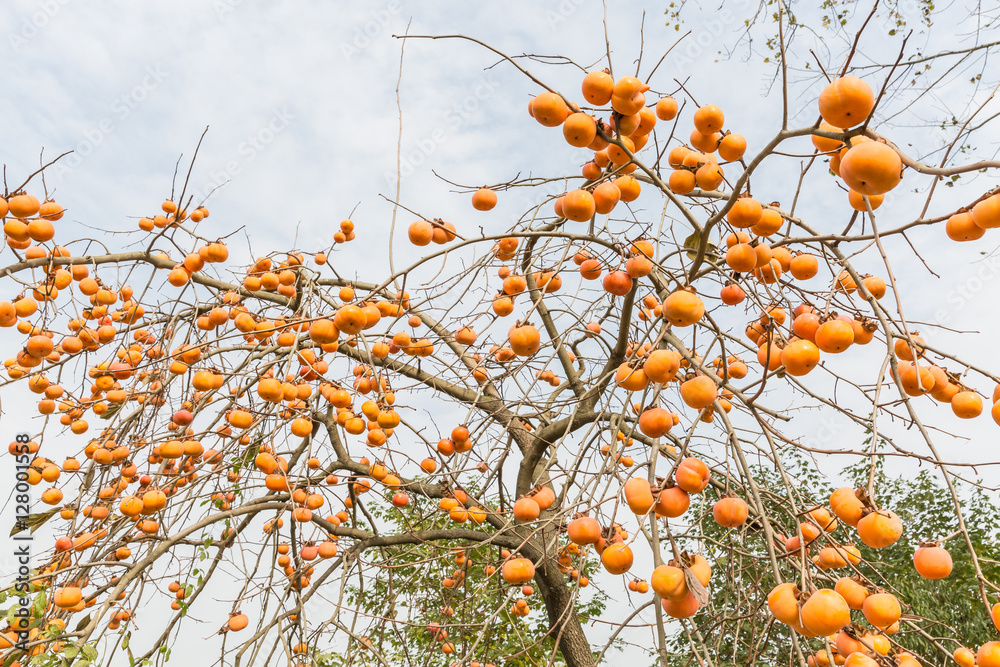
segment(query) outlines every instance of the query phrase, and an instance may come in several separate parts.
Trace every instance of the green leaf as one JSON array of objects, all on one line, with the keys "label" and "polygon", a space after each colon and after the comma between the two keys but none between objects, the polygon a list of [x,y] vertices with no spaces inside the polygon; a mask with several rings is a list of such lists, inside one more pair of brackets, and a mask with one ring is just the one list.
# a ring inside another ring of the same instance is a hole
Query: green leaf
[{"label": "green leaf", "polygon": [[43,617],[44,615],[46,604],[46,600],[47,596],[43,593],[38,593],[33,600],[32,609],[33,614],[37,617]]}]

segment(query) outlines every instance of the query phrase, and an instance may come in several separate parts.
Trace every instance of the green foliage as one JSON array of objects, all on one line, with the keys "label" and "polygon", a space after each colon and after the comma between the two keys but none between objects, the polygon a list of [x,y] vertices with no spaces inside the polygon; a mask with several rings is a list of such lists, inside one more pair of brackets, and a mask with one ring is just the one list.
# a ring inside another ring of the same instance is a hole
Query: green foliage
[{"label": "green foliage", "polygon": [[[932,636],[954,638],[963,645],[976,647],[995,638],[995,630],[983,607],[973,563],[962,535],[955,536],[945,544],[953,559],[955,569],[947,579],[936,581],[922,579],[913,568],[912,554],[922,541],[935,540],[954,534],[960,528],[952,497],[936,472],[924,470],[914,477],[888,478],[877,465],[875,479],[879,503],[895,511],[903,519],[904,533],[894,546],[876,552],[860,545],[865,561],[875,562],[879,572],[885,579],[885,587],[893,591],[904,604],[904,613],[927,619],[919,625]],[[987,579],[995,580],[1000,573],[1000,527],[996,520],[998,509],[981,487],[967,484],[957,488],[962,506],[962,513],[971,542]],[[901,643],[915,652],[935,659],[942,665],[940,654],[927,639],[903,629]],[[858,465],[851,479],[859,485],[867,482],[868,467]],[[875,577],[872,568],[863,566],[862,571],[871,578]],[[951,650],[958,644],[944,642]]]},{"label": "green foliage", "polygon": [[[370,577],[371,567],[354,577],[345,597],[345,607],[382,621],[368,638],[376,651],[391,664],[451,665],[471,650],[475,659],[505,667],[565,664],[546,635],[550,625],[538,587],[531,596],[523,596],[520,588],[506,585],[500,576],[501,549],[495,545],[470,543],[456,540],[414,545],[387,546],[371,554],[379,576]],[[369,504],[367,508],[381,529],[393,532],[450,528],[456,525],[427,501],[419,500],[398,511]],[[324,653],[316,657],[321,667],[380,664],[357,640],[346,653]],[[583,624],[605,612],[607,595],[588,587],[577,597],[576,610]],[[433,629],[435,623],[447,631],[447,640],[456,646],[454,655],[445,655]],[[526,617],[518,617],[509,611],[519,597],[525,597],[532,612]],[[446,577],[455,578],[455,571],[464,571],[464,577],[451,589],[441,584]],[[468,562],[463,566],[456,563],[456,555],[463,554]],[[485,626],[486,632],[473,650],[473,642]],[[488,565],[498,568],[492,576],[485,574]],[[462,528],[475,528],[475,524],[465,523]]]},{"label": "green foliage", "polygon": [[[924,470],[912,476],[888,477],[879,458],[873,470],[877,504],[896,512],[903,519],[904,533],[896,544],[877,551],[863,545],[852,528],[841,525],[832,536],[842,543],[855,542],[864,557],[857,569],[863,576],[897,595],[903,604],[903,615],[915,617],[917,626],[952,652],[959,644],[974,648],[994,638],[995,632],[981,601],[975,570],[962,535],[953,536],[944,544],[954,559],[954,570],[948,578],[938,581],[922,579],[913,568],[912,555],[921,542],[949,537],[958,530],[958,521],[951,495],[936,471]],[[739,530],[725,530],[709,519],[701,522],[705,556],[714,563],[711,606],[699,613],[687,627],[701,634],[716,656],[727,658],[726,664],[796,665],[789,628],[771,618],[765,597],[776,583],[764,543],[762,526],[752,520]],[[970,539],[987,578],[994,581],[1000,574],[1000,527],[996,520],[998,508],[981,487],[965,483],[956,487]],[[799,493],[799,510],[827,503],[833,488],[805,460],[795,457],[783,462]],[[916,630],[904,624],[893,640],[930,664],[951,665],[952,661]],[[765,491],[765,502],[775,531],[794,535],[794,524],[786,501]],[[691,665],[691,645],[682,629],[669,638],[670,665]],[[843,471],[843,479],[855,487],[866,487],[871,469],[867,460]],[[850,568],[823,572],[810,568],[815,586],[832,588],[838,578],[855,574]],[[776,471],[757,467],[752,471],[762,490],[782,488]],[[800,581],[799,575],[780,545],[776,545],[783,581]],[[822,646],[819,640],[798,637],[803,653],[813,652]],[[708,511],[717,496],[707,495],[704,511]],[[854,621],[864,624],[862,614],[854,612]],[[822,547],[812,546],[810,557]]]}]

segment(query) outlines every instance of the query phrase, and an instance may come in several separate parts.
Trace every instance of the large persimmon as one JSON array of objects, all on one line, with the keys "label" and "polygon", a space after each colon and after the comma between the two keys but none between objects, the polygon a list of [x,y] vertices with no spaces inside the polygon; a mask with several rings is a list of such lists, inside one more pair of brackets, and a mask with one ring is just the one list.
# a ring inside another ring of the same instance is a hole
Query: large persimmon
[{"label": "large persimmon", "polygon": [[627,272],[618,270],[619,271],[611,271],[606,274],[602,282],[605,291],[616,296],[623,296],[631,291],[633,287],[633,279]]},{"label": "large persimmon", "polygon": [[842,577],[836,582],[835,589],[845,600],[850,608],[854,610],[861,610],[863,606],[864,601],[870,593],[868,589],[861,583],[849,577]]},{"label": "large persimmon", "polygon": [[518,356],[530,356],[536,353],[540,347],[541,343],[540,335],[536,327],[528,324],[512,328],[509,335],[510,346]]},{"label": "large persimmon", "polygon": [[538,518],[540,513],[540,508],[538,504],[533,498],[525,496],[517,500],[513,505],[512,512],[515,519],[521,522],[531,522]]},{"label": "large persimmon", "polygon": [[686,491],[678,486],[672,486],[660,491],[654,510],[657,515],[672,518],[676,518],[681,516],[686,512],[690,505],[690,494]]},{"label": "large persimmon", "polygon": [[767,600],[769,609],[774,617],[779,621],[788,625],[794,625],[800,623],[799,612],[799,599],[800,591],[795,583],[782,583],[774,587],[768,595]]},{"label": "large persimmon", "polygon": [[535,568],[531,560],[524,558],[513,558],[504,563],[502,569],[502,575],[504,579],[508,584],[517,585],[522,585],[530,581],[534,578]]},{"label": "large persimmon", "polygon": [[676,194],[688,194],[694,190],[697,183],[696,180],[695,172],[687,169],[679,169],[672,172],[668,178],[668,187]]},{"label": "large persimmon", "polygon": [[663,599],[661,603],[663,610],[670,616],[677,619],[682,619],[691,617],[698,611],[700,604],[693,594],[690,591],[685,597],[678,601],[667,599]]},{"label": "large persimmon", "polygon": [[820,362],[820,351],[816,344],[809,340],[799,339],[788,344],[781,350],[780,363],[785,366],[786,372],[793,376],[802,376],[807,374]]},{"label": "large persimmon", "polygon": [[852,190],[864,195],[881,195],[895,188],[901,182],[903,165],[900,156],[891,148],[884,143],[873,141],[865,141],[849,149],[841,160],[839,171],[841,177]]},{"label": "large persimmon", "polygon": [[643,93],[649,90],[649,86],[643,83],[633,76],[625,76],[616,81],[612,91],[611,104],[613,109],[620,114],[628,116],[638,113],[645,105],[645,98]]},{"label": "large persimmon", "polygon": [[596,123],[593,117],[580,111],[569,115],[563,123],[563,133],[566,140],[571,146],[583,148],[592,143],[597,133],[597,128]]},{"label": "large persimmon", "polygon": [[649,380],[642,368],[636,368],[625,362],[620,365],[616,371],[615,378],[615,384],[629,391],[643,391],[649,384]]},{"label": "large persimmon", "polygon": [[832,635],[851,623],[850,609],[843,597],[835,591],[830,589],[820,589],[813,593],[803,604],[801,608],[801,618],[803,626],[817,635],[822,636]]},{"label": "large persimmon", "polygon": [[618,187],[621,194],[621,201],[626,202],[632,202],[639,196],[641,189],[639,181],[633,176],[626,175],[618,177],[614,180],[614,184]]},{"label": "large persimmon", "polygon": [[722,129],[724,122],[724,115],[722,109],[716,105],[711,104],[704,105],[695,111],[693,121],[696,129],[703,134],[710,134],[718,132]]},{"label": "large persimmon", "polygon": [[[835,151],[839,151],[844,145],[842,141],[820,136],[814,134],[811,137],[812,143],[817,150],[823,153],[831,153]],[[821,121],[818,128],[821,131],[831,133],[842,133],[843,129],[830,124],[825,121]]]},{"label": "large persimmon", "polygon": [[615,207],[621,199],[622,193],[619,187],[613,183],[607,181],[598,185],[594,190],[592,194],[594,201],[596,213],[604,215],[610,213]]},{"label": "large persimmon", "polygon": [[991,228],[1000,227],[1000,194],[995,194],[979,202],[973,207],[972,214],[974,224],[985,230]]},{"label": "large persimmon", "polygon": [[[770,236],[777,233],[784,224],[784,219],[780,213],[773,208],[764,208],[761,213],[761,216],[757,223],[751,227],[751,231],[755,234],[763,237]],[[783,270],[789,270],[784,261],[782,262]],[[790,253],[787,261],[790,266],[791,258]],[[783,247],[781,251],[786,251]]]},{"label": "large persimmon", "polygon": [[853,328],[849,323],[839,319],[831,319],[819,325],[815,333],[815,344],[821,351],[829,353],[840,353],[849,348],[854,343],[854,335]]},{"label": "large persimmon", "polygon": [[857,525],[858,534],[862,541],[871,548],[878,549],[892,545],[899,539],[903,531],[902,521],[896,514],[888,510],[877,510],[869,513],[860,519]]},{"label": "large persimmon", "polygon": [[687,597],[689,591],[683,570],[678,567],[664,564],[655,568],[650,578],[650,583],[655,593],[664,599],[677,602]]},{"label": "large persimmon", "polygon": [[960,212],[949,217],[945,224],[945,231],[947,236],[952,240],[959,242],[973,241],[983,237],[986,232],[986,228],[976,223],[973,213],[967,212]]},{"label": "large persimmon", "polygon": [[365,326],[367,322],[367,318],[363,310],[357,306],[351,305],[344,305],[339,308],[336,313],[334,319],[334,324],[339,331],[349,335],[353,335],[359,333]]},{"label": "large persimmon", "polygon": [[594,197],[589,191],[578,189],[569,192],[564,197],[562,206],[563,216],[570,220],[577,222],[585,222],[590,220],[593,216],[596,209]]},{"label": "large persimmon", "polygon": [[951,397],[950,402],[954,414],[958,417],[964,419],[971,419],[979,416],[983,410],[983,403],[981,398],[974,391],[966,390],[959,390]]},{"label": "large persimmon", "polygon": [[623,574],[631,568],[634,561],[634,557],[631,548],[627,545],[621,542],[616,542],[607,546],[601,554],[601,560],[603,565],[608,572],[614,575],[618,575]]},{"label": "large persimmon", "polygon": [[433,240],[434,227],[431,223],[425,220],[420,220],[412,223],[408,229],[408,237],[411,243],[417,246],[426,246]]},{"label": "large persimmon", "polygon": [[639,416],[638,425],[641,432],[648,437],[653,438],[663,437],[673,426],[673,415],[668,410],[658,407],[645,409]]},{"label": "large persimmon", "polygon": [[753,271],[757,266],[757,255],[752,245],[745,243],[739,243],[729,248],[726,253],[725,260],[727,265],[736,272],[743,273],[747,273]]},{"label": "large persimmon", "polygon": [[582,93],[585,99],[592,104],[599,106],[604,106],[610,102],[613,94],[615,82],[608,72],[603,70],[588,73],[584,78],[581,85]]},{"label": "large persimmon", "polygon": [[953,568],[952,556],[938,543],[933,543],[920,544],[913,556],[914,567],[920,576],[929,579],[943,579],[950,575]]},{"label": "large persimmon", "polygon": [[666,95],[658,100],[656,106],[656,114],[658,119],[668,121],[676,117],[678,110],[678,104],[674,98]]},{"label": "large persimmon", "polygon": [[711,474],[709,469],[705,463],[698,459],[689,457],[682,460],[674,474],[676,486],[689,493],[699,493],[704,490],[710,480]]},{"label": "large persimmon", "polygon": [[901,613],[900,603],[896,596],[889,593],[877,593],[868,596],[863,603],[862,610],[866,620],[875,627],[881,629],[887,628],[899,620]]},{"label": "large persimmon", "polygon": [[693,291],[682,289],[672,293],[663,301],[663,315],[674,326],[683,327],[690,326],[700,321],[705,314],[705,304]]},{"label": "large persimmon", "polygon": [[727,162],[732,162],[739,161],[743,156],[747,147],[746,139],[741,134],[729,133],[723,137],[718,146],[718,152],[720,157]]},{"label": "large persimmon", "polygon": [[650,483],[645,479],[637,477],[633,477],[627,481],[623,487],[623,494],[630,509],[635,515],[643,516],[648,513],[655,503],[655,500],[650,487]]},{"label": "large persimmon", "polygon": [[40,202],[35,196],[25,193],[21,193],[9,198],[6,203],[10,214],[14,217],[24,219],[38,214],[40,209]]},{"label": "large persimmon", "polygon": [[745,523],[748,517],[748,505],[743,499],[733,495],[727,495],[716,502],[713,506],[713,517],[718,524],[724,527],[734,528],[740,526]]},{"label": "large persimmon", "polygon": [[707,376],[703,375],[699,375],[689,379],[682,383],[680,390],[681,396],[684,401],[689,407],[699,410],[704,408],[712,404],[718,396],[718,388],[715,382]]},{"label": "large persimmon", "polygon": [[793,277],[797,280],[808,280],[818,274],[818,261],[815,256],[807,253],[799,253],[794,255],[790,262],[790,271]]},{"label": "large persimmon", "polygon": [[483,211],[488,211],[495,207],[497,200],[497,194],[489,188],[483,187],[478,190],[473,194],[472,201],[473,206],[476,210]]},{"label": "large persimmon", "polygon": [[533,98],[529,106],[529,110],[532,116],[542,125],[548,127],[556,127],[562,124],[570,113],[567,105],[561,96],[555,93],[549,92],[544,92]]},{"label": "large persimmon", "polygon": [[567,525],[567,534],[570,541],[579,545],[596,544],[601,538],[601,528],[599,522],[592,517],[580,516],[570,521]]},{"label": "large persimmon", "polygon": [[848,128],[859,124],[866,120],[873,110],[875,101],[872,89],[864,80],[854,76],[845,76],[836,79],[826,86],[820,95],[818,103],[820,114],[827,123],[838,128]]},{"label": "large persimmon", "polygon": [[833,492],[830,499],[830,506],[837,518],[850,526],[855,527],[858,523],[864,514],[865,506],[859,497],[857,491],[850,487],[841,487]]}]

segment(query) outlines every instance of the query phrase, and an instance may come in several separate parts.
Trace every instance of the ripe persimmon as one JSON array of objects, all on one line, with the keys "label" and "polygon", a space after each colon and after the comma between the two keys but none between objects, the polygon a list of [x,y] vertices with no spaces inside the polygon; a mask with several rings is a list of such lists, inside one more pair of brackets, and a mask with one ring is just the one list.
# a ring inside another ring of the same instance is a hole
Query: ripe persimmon
[{"label": "ripe persimmon", "polygon": [[634,561],[634,557],[631,548],[624,543],[618,542],[607,546],[601,554],[601,560],[604,567],[608,572],[614,575],[618,575],[623,574],[631,569]]},{"label": "ripe persimmon", "polygon": [[733,495],[725,495],[713,505],[713,517],[718,524],[724,527],[732,528],[740,526],[745,523],[748,517],[748,505],[743,499]]},{"label": "ripe persimmon", "polygon": [[483,187],[478,190],[473,194],[472,201],[473,206],[476,210],[483,211],[488,211],[495,207],[497,200],[497,196],[495,192],[489,188]]},{"label": "ripe persimmon", "polygon": [[893,544],[899,539],[903,531],[902,520],[894,513],[887,510],[876,510],[868,513],[860,519],[857,525],[858,535],[865,544],[874,549],[884,548]]},{"label": "ripe persimmon", "polygon": [[679,488],[688,493],[700,493],[708,484],[711,478],[711,474],[707,466],[701,460],[691,457],[687,457],[680,462],[674,474],[675,483]]},{"label": "ripe persimmon", "polygon": [[572,146],[581,148],[586,147],[593,142],[597,132],[596,122],[592,116],[584,113],[577,112],[569,115],[563,123],[563,135],[567,142]]},{"label": "ripe persimmon", "polygon": [[747,146],[745,138],[739,134],[730,133],[723,136],[718,146],[718,152],[720,157],[727,162],[738,161],[742,158],[746,150]]},{"label": "ripe persimmon", "polygon": [[902,180],[902,161],[896,152],[884,143],[873,141],[866,141],[848,149],[841,160],[839,171],[841,177],[852,190],[864,195],[881,195],[895,188]]},{"label": "ripe persimmon", "polygon": [[860,124],[870,115],[875,103],[874,94],[870,86],[860,78],[853,76],[843,76],[835,80],[826,86],[819,97],[819,111],[824,120],[831,125],[840,128],[848,128]]},{"label": "ripe persimmon", "polygon": [[703,134],[710,134],[718,132],[722,129],[724,122],[724,115],[721,109],[716,105],[709,104],[701,107],[695,111],[693,119],[694,124],[697,130]]},{"label": "ripe persimmon", "polygon": [[678,110],[678,105],[675,99],[669,96],[664,96],[657,101],[656,108],[656,115],[661,120],[667,121],[672,120],[676,117]]},{"label": "ripe persimmon", "polygon": [[434,228],[432,224],[425,220],[419,220],[412,223],[408,229],[408,237],[411,243],[418,246],[426,246],[432,241],[433,237]]},{"label": "ripe persimmon", "polygon": [[700,321],[704,315],[705,309],[703,301],[691,290],[677,290],[669,295],[663,302],[663,315],[673,326],[684,327],[690,326]]},{"label": "ripe persimmon", "polygon": [[614,81],[608,72],[603,70],[590,72],[584,77],[581,86],[583,96],[589,102],[597,106],[603,106],[609,103],[611,100],[614,88]]},{"label": "ripe persimmon", "polygon": [[801,607],[801,622],[804,627],[819,636],[825,636],[834,634],[850,623],[850,609],[842,596],[834,590],[828,589],[820,589],[808,597]]},{"label": "ripe persimmon", "polygon": [[564,217],[575,222],[585,222],[590,220],[594,215],[596,208],[594,196],[589,191],[578,189],[569,192],[565,195],[562,207]]},{"label": "ripe persimmon", "polygon": [[600,525],[597,520],[591,517],[581,516],[570,521],[567,525],[567,532],[569,540],[575,544],[581,545],[594,544],[598,542],[601,538],[601,530]]},{"label": "ripe persimmon", "polygon": [[528,558],[514,558],[506,561],[501,569],[502,575],[504,579],[508,584],[517,585],[523,585],[530,581],[534,578],[535,570],[534,564]]},{"label": "ripe persimmon", "polygon": [[562,97],[555,93],[549,92],[544,92],[533,98],[529,108],[532,116],[541,124],[547,127],[555,127],[561,125],[566,119],[570,112],[568,107]]},{"label": "ripe persimmon", "polygon": [[922,543],[914,552],[913,560],[915,568],[920,576],[929,579],[942,579],[948,577],[953,568],[952,556],[938,543],[933,542],[929,543]]},{"label": "ripe persimmon", "polygon": [[709,406],[715,401],[718,396],[718,389],[714,381],[707,376],[703,375],[698,375],[687,380],[682,383],[680,389],[681,396],[684,402],[691,408],[699,410]]}]

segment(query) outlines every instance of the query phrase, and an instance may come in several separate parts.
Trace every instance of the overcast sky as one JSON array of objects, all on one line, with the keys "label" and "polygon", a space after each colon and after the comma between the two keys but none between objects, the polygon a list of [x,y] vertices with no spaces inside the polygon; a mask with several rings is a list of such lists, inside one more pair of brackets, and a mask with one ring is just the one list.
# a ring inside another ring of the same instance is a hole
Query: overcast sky
[{"label": "overcast sky", "polygon": [[[84,235],[113,247],[130,239],[105,232],[134,230],[137,217],[152,214],[170,193],[175,164],[182,155],[181,180],[202,132],[208,128],[187,189],[213,211],[208,227],[224,235],[243,229],[228,242],[236,259],[292,245],[311,251],[328,246],[338,221],[351,215],[360,239],[333,256],[341,273],[376,282],[384,276],[399,154],[399,201],[423,215],[451,220],[460,230],[499,233],[548,192],[510,193],[491,214],[477,214],[463,195],[433,174],[469,187],[502,182],[517,176],[577,174],[583,154],[526,116],[527,101],[542,89],[490,52],[468,40],[407,41],[400,85],[402,136],[396,94],[402,42],[392,35],[470,35],[510,55],[565,56],[583,68],[605,67],[605,35],[600,2],[510,0],[500,3],[390,1],[370,3],[221,0],[146,2],[67,0],[7,0],[0,8],[0,37],[5,93],[0,96],[7,184],[13,187],[44,160],[72,150],[47,176],[48,191],[68,208],[56,240]],[[692,31],[661,64],[650,84],[656,92],[676,91],[679,78],[699,102],[722,105],[729,127],[747,136],[751,155],[781,127],[781,100],[767,24],[749,41],[738,38],[757,5],[737,0],[702,10],[686,7],[687,22],[678,32],[664,13],[665,3],[608,3],[608,30],[615,74],[634,73],[641,46],[643,77],[678,38]],[[950,243],[939,225],[916,229],[910,237],[936,278],[901,238],[886,241],[896,277],[907,290],[901,302],[908,320],[947,326],[924,336],[998,372],[994,335],[1000,270],[994,234],[971,244]],[[953,130],[928,128],[927,122],[960,118],[985,100],[997,80],[974,81],[982,62],[946,75],[944,67],[924,76],[944,76],[937,91],[926,93],[900,79],[874,125],[915,156],[926,156],[954,138]],[[790,56],[790,126],[813,124],[822,81],[811,48],[826,69],[839,69],[852,33],[820,28],[821,16],[801,6],[795,49]],[[921,4],[901,2],[900,12],[914,30],[906,56],[976,41],[969,7],[957,2],[938,9],[933,35],[920,20]],[[827,174],[813,170],[796,211],[820,230],[841,230],[850,216],[845,194]],[[926,399],[926,413],[969,436],[971,441],[941,440],[944,455],[958,461],[993,461],[997,430],[988,417],[963,425]],[[930,181],[908,178],[880,212],[882,228],[894,227],[919,216]],[[757,199],[790,204],[789,185],[798,174],[799,159],[768,162],[754,178]],[[891,18],[879,15],[854,64],[892,63],[902,43]],[[945,214],[995,186],[995,175],[972,174],[936,198],[927,217]],[[578,98],[581,68],[550,59],[518,61],[553,87]],[[858,447],[857,433],[834,417],[817,416],[800,433],[822,447]],[[994,158],[1000,133],[988,126],[958,162]],[[31,428],[15,414],[30,403],[5,391],[3,425],[6,435]],[[880,360],[875,351],[863,351],[844,365],[870,383]],[[397,267],[415,258],[403,231],[413,217],[404,213],[396,229]],[[858,247],[861,271],[887,275],[876,250]],[[646,195],[633,207],[639,215],[659,216],[660,195]],[[782,148],[798,155],[812,151],[807,139]],[[825,472],[835,475],[843,459],[823,460]],[[973,385],[989,394],[992,382],[970,375]],[[865,16],[848,12],[849,28]],[[993,100],[980,117],[1000,111]]]}]

